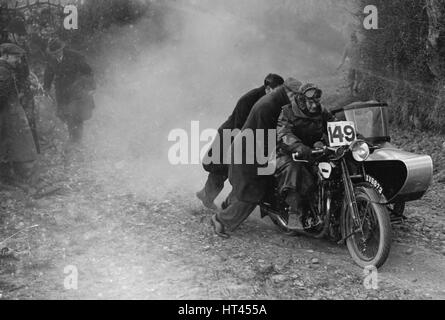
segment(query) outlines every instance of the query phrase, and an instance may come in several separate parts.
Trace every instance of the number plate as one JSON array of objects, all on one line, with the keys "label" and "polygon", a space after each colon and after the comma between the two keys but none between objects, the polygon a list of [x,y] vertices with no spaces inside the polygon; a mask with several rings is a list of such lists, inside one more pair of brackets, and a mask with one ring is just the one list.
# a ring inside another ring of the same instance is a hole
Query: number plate
[{"label": "number plate", "polygon": [[335,147],[351,145],[356,139],[356,133],[355,126],[354,122],[348,121],[343,121],[341,122],[332,122],[328,123],[328,129],[329,143],[330,147]]}]

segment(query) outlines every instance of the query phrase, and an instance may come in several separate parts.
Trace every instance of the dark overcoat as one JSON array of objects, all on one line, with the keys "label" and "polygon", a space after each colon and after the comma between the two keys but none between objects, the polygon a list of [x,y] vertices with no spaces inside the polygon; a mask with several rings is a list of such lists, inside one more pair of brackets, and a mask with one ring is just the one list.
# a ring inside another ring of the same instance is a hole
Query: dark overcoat
[{"label": "dark overcoat", "polygon": [[4,61],[0,61],[0,161],[13,162],[26,162],[35,161],[37,156],[36,146],[35,146],[29,123],[24,110],[19,100],[19,89],[20,85],[17,80],[16,71],[9,64]]},{"label": "dark overcoat", "polygon": [[[290,101],[283,85],[276,89],[270,94],[260,99],[254,106],[243,128],[241,134],[236,137],[232,147],[232,164],[230,165],[229,176],[230,181],[233,187],[233,194],[238,200],[255,204],[259,203],[264,197],[267,190],[268,183],[270,183],[271,176],[258,174],[258,169],[266,166],[254,160],[252,165],[250,162],[246,162],[246,156],[252,156],[249,146],[246,145],[244,137],[251,132],[254,136],[255,140],[254,144],[255,154],[262,154],[266,157],[276,150],[268,150],[268,139],[267,130],[276,130],[278,120],[283,106],[288,105]],[[243,164],[235,163],[234,154],[240,152],[236,150],[242,150]],[[257,130],[264,130],[265,133],[263,137],[259,136]]]},{"label": "dark overcoat", "polygon": [[79,53],[65,48],[61,63],[53,58],[49,58],[45,72],[44,79],[44,88],[49,91],[53,82],[55,85],[56,98],[58,106],[58,114],[61,119],[65,121],[69,118],[74,118],[80,121],[88,120],[91,116],[91,111],[94,107],[94,101],[88,96],[88,92],[96,88],[92,69],[87,63],[84,57]]},{"label": "dark overcoat", "polygon": [[296,152],[299,152],[299,148],[303,145],[312,148],[316,142],[323,142],[327,145],[327,123],[336,120],[330,112],[323,108],[321,109],[319,113],[313,114],[305,112],[295,104],[285,106],[279,118],[277,129],[278,139],[278,157],[285,155],[289,155]]},{"label": "dark overcoat", "polygon": [[334,116],[326,110],[321,108],[319,113],[311,114],[303,111],[297,104],[292,104],[284,107],[278,122],[277,170],[275,175],[278,182],[280,193],[284,193],[289,190],[294,190],[302,194],[310,193],[314,184],[314,179],[312,174],[308,169],[307,165],[301,162],[295,162],[292,157],[292,153],[302,153],[302,148],[312,148],[318,142],[322,142],[327,146],[327,123],[335,120]]},{"label": "dark overcoat", "polygon": [[[218,135],[209,150],[205,159],[204,157],[204,170],[210,173],[215,173],[228,176],[228,165],[225,164],[224,157],[230,147],[225,148],[224,141],[224,130],[234,130],[236,129],[241,130],[245,123],[253,107],[262,97],[266,95],[265,86],[260,87],[250,91],[240,98],[233,112],[226,122],[218,129]],[[214,163],[211,161],[215,148],[219,148],[219,163]]]}]

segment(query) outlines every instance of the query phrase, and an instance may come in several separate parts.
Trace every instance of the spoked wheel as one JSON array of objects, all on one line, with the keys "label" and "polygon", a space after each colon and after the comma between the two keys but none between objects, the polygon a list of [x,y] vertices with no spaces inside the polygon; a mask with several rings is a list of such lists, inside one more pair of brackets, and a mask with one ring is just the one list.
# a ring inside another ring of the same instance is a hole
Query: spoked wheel
[{"label": "spoked wheel", "polygon": [[391,227],[390,216],[385,205],[378,204],[386,202],[371,186],[357,186],[355,190],[358,211],[357,214],[362,225],[360,226],[355,225],[351,212],[348,210],[345,217],[345,232],[347,237],[347,247],[352,257],[357,264],[362,267],[373,266],[377,268],[381,267],[386,261],[389,255],[391,244]]}]

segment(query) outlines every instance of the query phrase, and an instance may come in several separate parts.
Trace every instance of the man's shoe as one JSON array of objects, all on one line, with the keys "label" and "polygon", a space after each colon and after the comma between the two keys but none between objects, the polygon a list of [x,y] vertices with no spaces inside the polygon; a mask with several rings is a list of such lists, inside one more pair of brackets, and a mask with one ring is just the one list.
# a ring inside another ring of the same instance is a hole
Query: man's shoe
[{"label": "man's shoe", "polygon": [[225,229],[223,224],[219,222],[217,217],[216,214],[212,216],[211,220],[211,224],[214,230],[215,234],[216,234],[220,237],[226,239],[230,238],[230,236],[229,235],[225,233]]},{"label": "man's shoe", "polygon": [[196,192],[196,197],[197,196],[200,201],[201,199],[202,204],[207,208],[214,211],[217,211],[218,208],[217,207],[213,202],[208,199],[206,195],[205,190],[203,190],[197,193]]}]

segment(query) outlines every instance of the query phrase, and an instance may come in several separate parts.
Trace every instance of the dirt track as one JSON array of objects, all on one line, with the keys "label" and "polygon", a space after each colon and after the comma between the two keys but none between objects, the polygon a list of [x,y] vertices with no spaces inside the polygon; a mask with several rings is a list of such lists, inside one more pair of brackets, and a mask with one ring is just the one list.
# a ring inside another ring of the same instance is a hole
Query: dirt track
[{"label": "dirt track", "polygon": [[[409,204],[407,211],[408,220],[404,225],[395,227],[393,248],[388,262],[379,272],[379,290],[367,290],[364,286],[364,272],[352,262],[345,247],[324,241],[285,237],[279,233],[268,219],[261,220],[256,212],[229,240],[222,240],[213,234],[209,225],[210,215],[194,197],[205,177],[201,168],[185,168],[181,175],[169,172],[168,177],[150,178],[151,173],[165,172],[166,168],[143,158],[148,152],[158,153],[166,141],[164,132],[189,122],[190,118],[202,120],[203,126],[219,124],[230,112],[244,81],[227,85],[234,76],[233,69],[250,81],[259,71],[257,65],[271,67],[269,56],[279,48],[283,51],[273,64],[290,68],[299,77],[307,76],[333,94],[344,85],[330,69],[330,59],[319,61],[306,45],[295,42],[291,33],[281,32],[273,37],[276,41],[265,41],[263,29],[237,23],[205,16],[193,14],[191,26],[186,29],[185,46],[176,40],[164,50],[144,50],[141,61],[130,61],[126,44],[134,42],[131,32],[111,30],[108,37],[100,33],[101,42],[105,42],[103,54],[98,54],[94,64],[101,71],[108,84],[99,90],[94,120],[89,124],[86,136],[97,140],[95,144],[66,158],[62,157],[62,140],[48,119],[54,116],[54,110],[40,110],[45,121],[39,126],[48,143],[41,163],[47,193],[36,199],[19,190],[6,191],[0,189],[0,247],[11,248],[11,255],[0,258],[0,299],[340,299],[445,299],[445,146],[441,148],[445,138],[411,131],[396,132],[396,142],[410,152],[434,154],[436,173],[434,185],[423,200]],[[67,290],[64,286],[66,266],[74,266],[78,271],[78,290]],[[1,241],[21,230],[26,230],[6,242]],[[264,56],[253,60],[252,53],[264,52]],[[168,121],[153,122],[161,115]],[[214,30],[220,30],[223,37],[215,36]]]},{"label": "dirt track", "polygon": [[[396,227],[394,246],[388,263],[379,271],[379,290],[366,290],[363,284],[364,277],[363,270],[355,266],[348,255],[346,248],[324,241],[315,241],[302,238],[289,238],[279,234],[268,219],[261,221],[256,213],[230,240],[223,240],[214,236],[209,226],[210,213],[204,210],[191,192],[153,185],[155,197],[127,186],[129,171],[137,171],[137,164],[129,162],[95,161],[85,150],[83,159],[72,159],[71,165],[52,170],[51,175],[61,177],[61,191],[39,200],[31,200],[20,192],[1,192],[1,204],[4,211],[0,241],[13,233],[28,226],[40,225],[1,245],[15,250],[15,258],[0,258],[0,293],[4,299],[258,299],[445,299],[445,257],[443,253],[445,234],[442,214],[443,200],[443,184],[435,184],[424,200],[411,204],[408,209],[409,220],[402,226]],[[78,290],[64,289],[64,268],[75,265],[79,273]]]}]

